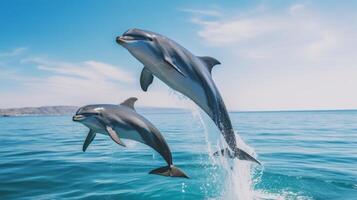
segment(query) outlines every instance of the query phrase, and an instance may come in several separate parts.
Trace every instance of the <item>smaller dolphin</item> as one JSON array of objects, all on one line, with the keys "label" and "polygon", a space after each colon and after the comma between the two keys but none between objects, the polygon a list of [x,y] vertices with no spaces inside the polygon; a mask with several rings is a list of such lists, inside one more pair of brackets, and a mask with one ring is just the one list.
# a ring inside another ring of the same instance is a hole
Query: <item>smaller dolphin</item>
[{"label": "smaller dolphin", "polygon": [[80,108],[73,117],[73,121],[82,123],[90,129],[83,146],[83,151],[85,151],[96,135],[97,132],[105,135],[109,135],[113,141],[122,146],[126,147],[121,138],[134,140],[149,146],[159,153],[165,160],[168,166],[166,166],[155,169],[149,172],[149,174],[155,174],[164,176],[189,178],[183,171],[173,165],[172,155],[168,145],[164,138],[156,127],[146,119],[135,111],[134,104],[137,98],[131,97],[119,105],[107,104],[88,105]]}]

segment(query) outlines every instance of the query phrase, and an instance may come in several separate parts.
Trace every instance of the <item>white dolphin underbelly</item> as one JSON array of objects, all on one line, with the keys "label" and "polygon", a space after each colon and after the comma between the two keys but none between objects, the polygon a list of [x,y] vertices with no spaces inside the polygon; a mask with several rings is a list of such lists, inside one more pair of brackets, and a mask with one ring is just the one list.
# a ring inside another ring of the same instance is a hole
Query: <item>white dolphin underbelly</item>
[{"label": "white dolphin underbelly", "polygon": [[140,133],[134,129],[126,130],[119,127],[114,127],[114,128],[118,134],[119,138],[128,139],[132,140],[145,144],[147,144],[147,142],[145,142],[145,141],[142,137]]},{"label": "white dolphin underbelly", "polygon": [[209,108],[208,99],[206,93],[201,84],[200,84],[191,77],[185,76],[170,68],[170,66],[165,65],[160,68],[161,70],[150,69],[156,77],[162,81],[166,84],[171,88],[183,94],[191,99],[195,102],[203,109],[208,112]]},{"label": "white dolphin underbelly", "polygon": [[[112,128],[118,133],[118,137],[124,139],[128,139],[132,140],[145,144],[147,144],[143,138],[142,138],[141,134],[134,129],[124,129],[120,127],[116,126]],[[110,136],[109,135],[107,131],[103,129],[95,129],[94,131],[101,134],[108,136]]]}]

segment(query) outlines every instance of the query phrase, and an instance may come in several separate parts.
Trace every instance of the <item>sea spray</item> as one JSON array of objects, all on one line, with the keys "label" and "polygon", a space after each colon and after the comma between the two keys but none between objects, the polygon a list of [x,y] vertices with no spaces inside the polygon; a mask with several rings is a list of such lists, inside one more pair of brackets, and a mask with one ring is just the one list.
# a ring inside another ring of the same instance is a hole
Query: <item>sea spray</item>
[{"label": "sea spray", "polygon": [[[252,175],[252,168],[254,164],[252,162],[235,159],[229,161],[232,163],[227,163],[227,161],[222,163],[225,167],[224,167],[227,171],[228,175],[227,177],[225,190],[223,194],[222,199],[229,199],[246,200],[250,200],[254,199],[254,183]],[[242,149],[247,152],[251,155],[255,154],[252,148],[250,147],[236,134],[237,141],[237,145]],[[231,166],[231,170],[226,169]]]},{"label": "sea spray", "polygon": [[[205,134],[205,138],[207,146],[208,159],[211,165],[218,166],[221,172],[214,170],[210,172],[208,181],[211,182],[207,184],[223,184],[219,199],[240,200],[249,200],[254,199],[254,185],[257,181],[253,181],[252,172],[253,163],[248,161],[244,161],[236,159],[232,159],[222,156],[213,156],[214,152],[218,151],[224,147],[222,143],[222,138],[219,133],[217,138],[216,131],[209,131],[212,130],[205,122],[203,114],[199,111],[196,107],[190,106],[193,116],[198,119],[201,124]],[[239,147],[247,152],[251,155],[255,156],[254,150],[249,146],[236,134],[237,144]],[[215,133],[216,135],[211,134],[211,132]]]},{"label": "sea spray", "polygon": [[[174,98],[184,104],[190,110],[194,119],[197,119],[203,130],[207,149],[206,150],[208,157],[202,164],[208,173],[206,182],[201,186],[201,190],[205,193],[206,198],[212,199],[237,200],[251,200],[255,199],[254,190],[254,185],[258,182],[253,180],[252,171],[253,173],[253,164],[252,162],[235,159],[231,159],[224,156],[213,156],[214,152],[224,148],[223,138],[216,127],[212,127],[213,123],[207,123],[204,121],[210,121],[206,115],[202,113],[199,109],[184,96],[174,91],[169,94],[177,98]],[[238,134],[236,134],[237,146],[251,155],[255,156],[254,150],[241,139]],[[216,197],[213,197],[214,193]]]}]

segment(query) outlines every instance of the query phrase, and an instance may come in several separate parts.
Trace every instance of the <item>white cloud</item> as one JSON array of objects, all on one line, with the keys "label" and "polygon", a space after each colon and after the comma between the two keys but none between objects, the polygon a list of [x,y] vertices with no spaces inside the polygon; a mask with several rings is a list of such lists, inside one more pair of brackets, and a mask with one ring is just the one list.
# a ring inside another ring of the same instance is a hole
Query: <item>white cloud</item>
[{"label": "white cloud", "polygon": [[305,9],[305,6],[302,4],[295,4],[289,7],[289,12],[292,14],[297,14],[301,12]]},{"label": "white cloud", "polygon": [[280,10],[270,10],[267,6],[263,9],[254,9],[254,15],[248,10],[243,11],[251,14],[242,14],[241,10],[235,14],[227,15],[208,20],[195,14],[190,21],[198,25],[197,35],[201,38],[202,44],[209,46],[210,52],[218,55],[223,66],[212,74],[221,90],[229,109],[258,110],[303,109],[357,108],[357,93],[352,92],[357,86],[357,58],[355,54],[357,47],[357,41],[353,35],[357,35],[357,24],[352,20],[356,17],[356,13],[344,13],[340,18],[336,18],[337,14],[332,16],[327,12],[316,11],[307,5],[295,4]]},{"label": "white cloud", "polygon": [[181,9],[181,11],[189,13],[196,15],[212,16],[214,17],[221,16],[223,15],[219,12],[214,10],[208,10],[198,9],[194,9],[184,8],[186,9]]},{"label": "white cloud", "polygon": [[26,51],[28,49],[25,47],[19,47],[17,48],[16,48],[10,51],[6,52],[0,52],[0,57],[10,57],[19,55]]},{"label": "white cloud", "polygon": [[[0,107],[6,108],[11,107],[37,106],[50,105],[83,105],[97,103],[119,103],[131,96],[139,97],[138,106],[163,107],[181,107],[188,102],[178,100],[172,95],[170,90],[166,87],[157,87],[156,80],[146,93],[142,92],[139,85],[138,74],[135,76],[119,66],[115,66],[108,63],[91,60],[79,62],[69,62],[57,61],[40,57],[25,58],[19,63],[11,63],[6,69],[1,70],[0,77],[5,79],[11,85],[16,85],[16,88],[12,90],[5,90],[1,91],[1,96]],[[22,65],[17,68],[25,68],[34,65],[35,69],[31,72],[37,75],[31,75],[24,73],[20,70],[11,70],[14,65]],[[176,101],[176,105],[171,103]]]},{"label": "white cloud", "polygon": [[264,58],[272,55],[273,50],[275,55],[280,55],[289,54],[289,56],[307,56],[312,59],[320,57],[324,53],[337,46],[339,37],[343,37],[336,28],[315,16],[314,14],[307,11],[304,5],[300,4],[296,4],[289,7],[287,11],[283,11],[278,14],[269,13],[267,10],[263,10],[262,13],[240,17],[233,16],[220,18],[215,20],[206,20],[195,17],[191,20],[202,28],[196,33],[208,44],[218,47],[232,47],[240,54],[245,54],[249,57],[260,57]]},{"label": "white cloud", "polygon": [[120,69],[120,68],[107,63],[100,62],[91,60],[77,63],[69,63],[63,62],[51,61],[41,58],[30,58],[32,59],[27,59],[22,62],[28,62],[36,64],[38,69],[43,70],[50,71],[59,74],[73,76],[91,80],[93,81],[102,80],[110,80],[124,82],[133,82],[134,80],[132,75],[126,71]]},{"label": "white cloud", "polygon": [[275,20],[267,19],[241,19],[225,20],[209,21],[205,21],[201,19],[193,19],[193,22],[201,26],[202,28],[198,33],[199,36],[205,40],[213,45],[217,45],[218,46],[230,44],[255,38],[262,35],[270,32],[280,30],[279,21]]}]

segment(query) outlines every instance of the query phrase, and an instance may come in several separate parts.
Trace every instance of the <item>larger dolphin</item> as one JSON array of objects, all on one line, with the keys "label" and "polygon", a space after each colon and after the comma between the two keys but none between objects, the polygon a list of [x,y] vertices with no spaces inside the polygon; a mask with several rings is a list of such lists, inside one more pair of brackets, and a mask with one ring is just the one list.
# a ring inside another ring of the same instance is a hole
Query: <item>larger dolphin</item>
[{"label": "larger dolphin", "polygon": [[207,113],[221,131],[231,151],[227,149],[230,156],[245,160],[250,160],[259,163],[256,159],[237,147],[235,135],[226,107],[218,90],[212,78],[211,73],[213,66],[221,63],[213,57],[199,57],[194,55],[189,51],[172,40],[159,34],[153,32],[137,29],[130,29],[121,36],[116,38],[117,43],[125,48],[137,59],[144,65],[140,80],[141,87],[145,92],[153,81],[154,75],[160,79],[169,86],[175,90],[180,92],[192,100]]},{"label": "larger dolphin", "polygon": [[165,160],[168,166],[161,167],[153,170],[149,174],[156,174],[165,176],[189,178],[186,174],[178,168],[173,165],[172,156],[170,149],[164,138],[156,127],[146,119],[137,113],[134,108],[134,102],[138,99],[134,97],[128,99],[119,105],[105,104],[90,105],[81,107],[73,117],[73,121],[82,123],[90,129],[83,146],[83,150],[84,152],[95,137],[96,133],[100,133],[105,135],[109,135],[113,141],[122,146],[126,146],[121,139],[121,138],[134,140],[149,146],[159,153]]}]

